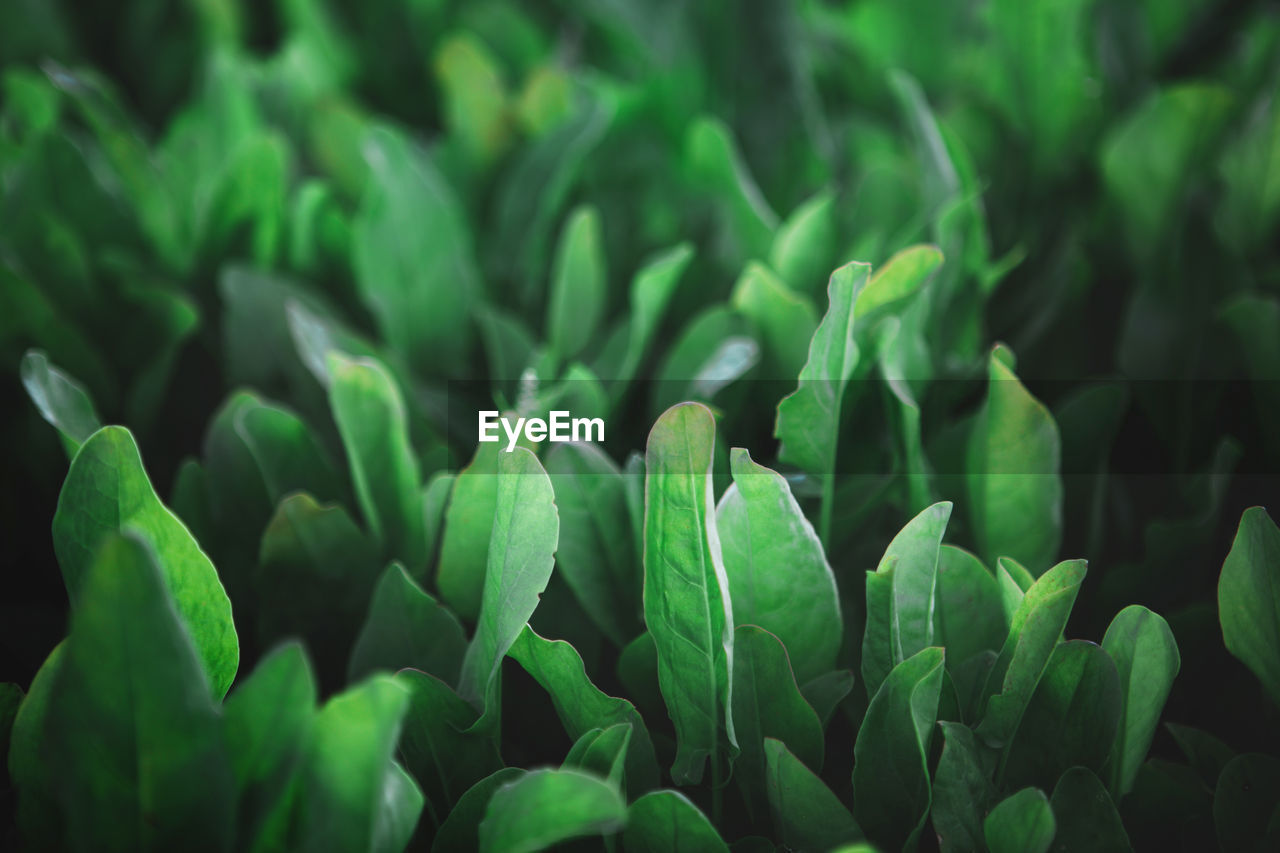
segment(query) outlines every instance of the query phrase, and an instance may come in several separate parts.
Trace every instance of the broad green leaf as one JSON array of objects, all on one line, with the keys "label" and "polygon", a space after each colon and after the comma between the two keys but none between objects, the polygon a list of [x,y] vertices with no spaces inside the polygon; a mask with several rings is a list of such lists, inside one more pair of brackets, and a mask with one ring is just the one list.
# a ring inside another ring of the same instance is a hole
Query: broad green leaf
[{"label": "broad green leaf", "polygon": [[519,768],[507,767],[496,771],[473,785],[460,797],[457,804],[447,817],[437,833],[431,849],[435,853],[476,853],[479,849],[478,827],[485,815],[489,800],[497,789],[526,775],[526,771]]},{"label": "broad green leaf", "polygon": [[767,737],[763,743],[766,765],[766,788],[769,805],[777,835],[789,849],[799,851],[828,851],[841,844],[861,840],[864,834],[850,812],[814,771],[789,750],[782,741]]},{"label": "broad green leaf", "polygon": [[814,710],[807,703],[796,684],[787,650],[777,637],[757,626],[744,624],[735,628],[734,641],[732,716],[741,751],[734,764],[734,775],[743,788],[748,808],[753,811],[763,806],[767,784],[765,738],[773,738],[782,742],[809,767],[821,770],[824,747],[822,724]]},{"label": "broad green leaf", "polygon": [[1116,737],[1122,709],[1122,688],[1115,664],[1102,648],[1090,642],[1076,640],[1057,645],[1002,759],[1000,779],[1009,786],[1037,785],[1047,789],[1069,768],[1080,765],[1100,774]]},{"label": "broad green leaf", "polygon": [[987,744],[997,748],[1004,747],[1017,729],[1023,714],[1060,639],[1086,571],[1085,562],[1077,560],[1060,563],[1040,577],[1028,590],[1013,615],[1008,635],[987,680],[989,698],[977,733]]},{"label": "broad green leaf", "polygon": [[830,191],[823,191],[809,198],[794,210],[776,229],[769,251],[769,265],[786,282],[799,293],[813,294],[819,290],[822,281],[836,263],[834,197]]},{"label": "broad green leaf", "polygon": [[1056,830],[1053,846],[1054,853],[1127,853],[1132,849],[1119,813],[1101,780],[1085,767],[1074,767],[1065,772],[1057,782],[1050,801],[1055,816]]},{"label": "broad green leaf", "polygon": [[292,784],[309,737],[315,714],[317,687],[302,645],[292,641],[271,651],[226,699],[223,712],[227,749],[239,794],[237,849],[271,851],[287,843],[292,806]]},{"label": "broad green leaf", "polygon": [[1006,623],[1011,622],[1026,593],[1035,582],[1035,578],[1027,568],[1012,558],[1003,556],[996,560],[996,574]]},{"label": "broad green leaf", "polygon": [[935,604],[941,543],[952,509],[951,502],[941,502],[927,508],[910,521],[889,544],[876,571],[867,575],[867,625],[862,648],[862,677],[868,696],[873,696],[893,668],[923,649],[934,645]]},{"label": "broad green leaf", "polygon": [[777,216],[769,206],[746,167],[729,127],[717,119],[702,116],[690,125],[686,133],[684,157],[692,176],[699,186],[710,195],[716,204],[732,245],[731,256],[739,262],[751,257],[764,257],[768,252],[778,224]]},{"label": "broad green leaf", "polygon": [[352,650],[347,673],[348,683],[354,683],[378,669],[393,671],[411,667],[433,675],[450,684],[457,682],[461,661],[466,649],[466,638],[462,627],[455,616],[415,583],[400,564],[394,562],[383,574],[375,589],[367,618]]},{"label": "broad green leaf", "polygon": [[603,355],[595,371],[603,380],[610,381],[615,395],[620,395],[635,376],[641,365],[681,277],[694,257],[694,247],[688,243],[682,243],[650,257],[632,279],[629,292],[629,318],[625,331],[621,332],[621,348],[616,364],[606,363]]},{"label": "broad green leaf", "polygon": [[993,853],[1048,853],[1056,831],[1055,818],[1048,800],[1040,789],[1024,788],[1001,802],[988,814],[984,822],[984,834],[988,849]]},{"label": "broad green leaf", "polygon": [[632,802],[627,811],[625,831],[622,836],[623,849],[628,853],[728,853],[729,849],[707,817],[682,793],[672,790],[651,791]]},{"label": "broad green leaf", "polygon": [[728,586],[715,521],[711,470],[715,439],[715,422],[710,410],[698,403],[682,403],[663,413],[649,434],[646,455],[646,478],[643,604],[646,624],[657,649],[659,684],[676,732],[678,749],[671,775],[677,784],[699,783],[708,757],[718,778],[724,742],[736,750],[731,706],[733,623]]},{"label": "broad green leaf", "polygon": [[1280,801],[1280,761],[1271,756],[1257,753],[1247,753],[1238,756],[1227,765],[1217,781],[1213,803],[1213,816],[1219,843],[1223,853],[1238,853],[1273,850],[1280,841],[1280,821],[1276,820],[1277,805]]},{"label": "broad green leaf", "polygon": [[854,674],[849,670],[834,670],[823,674],[801,685],[801,692],[805,699],[817,714],[825,729],[832,715],[841,702],[845,700],[852,691],[855,681]]},{"label": "broad green leaf", "polygon": [[497,496],[499,458],[502,452],[502,444],[495,442],[478,444],[470,462],[456,477],[445,514],[436,582],[441,598],[464,619],[474,621],[479,615]]},{"label": "broad green leaf", "polygon": [[600,216],[597,208],[585,206],[573,210],[564,228],[553,264],[547,323],[547,339],[560,358],[567,361],[579,355],[594,339],[607,302],[608,284]]},{"label": "broad green leaf", "polygon": [[943,749],[933,778],[931,820],[943,851],[981,851],[984,841],[982,822],[990,804],[995,800],[996,791],[991,778],[994,771],[995,755],[980,745],[969,727],[956,722],[940,722],[944,739]]},{"label": "broad green leaf", "polygon": [[860,727],[854,751],[853,785],[857,819],[871,840],[889,849],[914,847],[930,809],[931,797],[927,758],[930,739],[935,722],[944,671],[944,649],[926,648],[895,666],[873,697]]},{"label": "broad green leaf", "polygon": [[404,778],[392,759],[409,701],[408,691],[389,675],[377,675],[329,700],[317,714],[302,765],[293,848],[321,851],[381,850],[390,845],[386,835],[402,835],[407,816],[398,812],[402,807],[409,812],[410,834],[422,807],[422,795]]},{"label": "broad green leaf", "polygon": [[936,640],[947,649],[950,659],[955,663],[963,662],[983,650],[998,651],[1003,644],[1008,627],[1001,601],[998,583],[988,569],[970,552],[944,544],[939,551],[937,583],[933,629]]},{"label": "broad green leaf", "polygon": [[129,525],[124,535],[99,536],[95,557],[83,574],[78,599],[50,702],[44,738],[58,785],[67,836],[74,840],[93,839],[94,848],[105,850],[227,849],[234,829],[235,788],[214,696],[194,645],[176,609],[159,564],[146,538]]},{"label": "broad green leaf", "polygon": [[433,825],[439,827],[457,802],[470,787],[502,766],[496,743],[487,735],[467,732],[478,718],[477,711],[437,677],[414,669],[403,669],[394,678],[410,695],[409,707],[405,715],[399,749],[402,760],[422,788],[426,800],[427,814]]},{"label": "broad green leaf", "polygon": [[557,570],[567,582],[583,609],[601,631],[617,645],[622,646],[643,630],[639,619],[641,578],[626,504],[625,481],[622,474],[607,454],[590,444],[558,444],[547,455],[546,466],[553,485],[561,522],[561,535],[556,564]]},{"label": "broad green leaf", "polygon": [[472,240],[464,212],[446,181],[429,158],[406,137],[382,128],[365,136],[365,156],[371,171],[352,229],[352,258],[359,295],[374,317],[385,340],[413,368],[429,375],[464,369],[470,342],[469,308],[480,292],[481,284],[473,255]]},{"label": "broad green leaf", "polygon": [[725,491],[716,509],[716,526],[719,532],[735,623],[756,625],[776,635],[785,646],[798,682],[804,683],[834,668],[841,642],[842,624],[836,581],[817,536],[782,475],[753,461],[745,449],[733,448],[729,456],[734,483]]},{"label": "broad green leaf", "polygon": [[781,441],[779,460],[823,478],[824,498],[819,532],[825,544],[830,542],[830,519],[842,401],[846,386],[859,361],[859,349],[854,338],[855,302],[869,278],[870,265],[851,262],[835,270],[830,277],[828,287],[828,308],[810,340],[807,360],[800,372],[797,389],[779,403],[774,435]]},{"label": "broad green leaf", "polygon": [[749,261],[735,285],[731,297],[731,305],[750,321],[764,349],[767,367],[762,378],[784,380],[797,375],[804,365],[809,343],[817,325],[816,312],[809,298],[794,291],[767,267],[755,261]]},{"label": "broad green leaf", "polygon": [[1280,530],[1263,507],[1251,507],[1243,513],[1232,547],[1224,562],[1218,585],[1218,607],[1224,641],[1229,651],[1248,666],[1275,702],[1280,703]]},{"label": "broad green leaf", "polygon": [[418,461],[410,442],[404,402],[394,380],[382,365],[371,359],[349,359],[338,353],[329,353],[329,367],[332,378],[330,389],[330,405],[345,447],[354,486],[363,517],[374,539],[383,545],[387,556],[400,559],[415,573],[426,561]]},{"label": "broad green leaf", "polygon": [[480,612],[475,634],[463,660],[458,693],[482,713],[477,728],[495,724],[500,709],[496,701],[500,663],[529,621],[550,578],[559,534],[559,522],[551,483],[535,454],[521,446],[509,453],[503,451],[499,464],[496,505]]},{"label": "broad green leaf", "polygon": [[569,736],[577,741],[593,729],[606,729],[622,723],[630,724],[632,731],[626,759],[629,791],[633,794],[649,790],[658,784],[658,770],[652,742],[642,719],[630,701],[606,695],[593,684],[587,675],[581,658],[571,644],[562,640],[546,640],[526,626],[508,653],[547,691]]},{"label": "broad green leaf", "polygon": [[1120,678],[1123,703],[1117,736],[1110,755],[1110,788],[1118,798],[1129,792],[1151,745],[1162,710],[1180,666],[1180,656],[1174,636],[1165,619],[1140,605],[1132,605],[1119,612],[1108,627],[1102,646],[1115,664]]},{"label": "broad green leaf", "polygon": [[181,521],[161,503],[149,481],[132,434],[122,427],[108,426],[91,435],[73,459],[61,492],[53,524],[54,547],[73,607],[78,604],[93,554],[105,536],[128,528],[148,538],[180,618],[192,638],[215,698],[224,696],[238,669],[239,647],[229,601],[213,565]]},{"label": "broad green leaf", "polygon": [[73,458],[80,446],[102,426],[90,396],[82,385],[50,362],[41,350],[29,350],[22,359],[20,373],[23,386],[43,418],[58,431],[69,458]]},{"label": "broad green leaf", "polygon": [[459,141],[471,161],[482,169],[490,165],[508,147],[512,134],[511,119],[508,113],[508,96],[499,63],[482,42],[467,33],[449,35],[435,52],[433,70],[442,90],[444,122],[452,137]]},{"label": "broad green leaf", "polygon": [[579,769],[600,776],[616,787],[625,795],[626,789],[623,771],[632,732],[632,724],[624,722],[616,724],[606,729],[591,729],[576,741],[566,757],[563,767]]},{"label": "broad green leaf", "polygon": [[633,698],[640,711],[650,719],[661,719],[666,712],[659,682],[657,650],[652,634],[646,631],[624,647],[618,658],[617,673],[627,695]]},{"label": "broad green leaf", "polygon": [[623,827],[627,814],[627,806],[617,788],[597,776],[572,769],[542,769],[533,771],[498,788],[491,797],[484,818],[479,827],[479,849],[484,853],[534,853],[559,842],[581,836],[613,833]]},{"label": "broad green leaf", "polygon": [[1034,575],[1043,572],[1055,558],[1061,538],[1062,520],[1062,484],[1059,469],[1060,439],[1057,427],[1047,408],[1028,393],[996,346],[988,361],[988,397],[973,427],[968,448],[966,475],[971,520],[980,556],[990,565],[1000,556],[1010,556],[1027,565]]},{"label": "broad green leaf", "polygon": [[858,318],[875,316],[876,312],[899,303],[919,291],[932,274],[943,264],[943,253],[935,246],[922,244],[909,247],[896,253],[872,275],[869,282],[857,295],[854,312]]}]

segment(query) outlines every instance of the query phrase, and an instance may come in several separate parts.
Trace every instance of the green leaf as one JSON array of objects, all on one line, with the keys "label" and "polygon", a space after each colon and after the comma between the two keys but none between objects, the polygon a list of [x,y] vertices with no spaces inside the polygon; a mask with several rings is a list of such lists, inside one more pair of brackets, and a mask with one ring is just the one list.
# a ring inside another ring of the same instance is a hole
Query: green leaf
[{"label": "green leaf", "polygon": [[755,625],[739,625],[734,631],[732,714],[741,752],[734,764],[734,775],[742,786],[748,809],[753,812],[763,805],[767,785],[765,739],[773,738],[782,742],[807,765],[817,770],[821,770],[824,748],[822,724],[797,687],[786,648],[776,636]]},{"label": "green leaf", "polygon": [[389,675],[377,675],[329,700],[318,713],[303,762],[293,848],[321,851],[381,850],[390,845],[387,835],[402,835],[406,816],[397,812],[401,809],[411,812],[410,833],[423,804],[421,795],[410,781],[408,791],[392,758],[409,701],[408,692]]},{"label": "green leaf", "polygon": [[813,293],[819,290],[823,278],[828,275],[836,260],[836,224],[834,212],[834,195],[829,191],[823,191],[809,198],[794,210],[776,230],[769,251],[769,265],[786,282],[799,293]]},{"label": "green leaf", "polygon": [[508,114],[508,94],[498,62],[482,42],[467,33],[459,33],[446,37],[435,52],[433,68],[443,94],[443,119],[451,136],[459,141],[471,161],[481,168],[487,167],[500,156],[509,144],[512,134],[511,120]]},{"label": "green leaf", "polygon": [[717,119],[702,116],[689,126],[685,140],[685,160],[696,183],[714,199],[732,246],[731,257],[741,262],[750,257],[764,257],[768,252],[778,223],[776,214],[768,205],[744,163],[729,127]]},{"label": "green leaf", "polygon": [[484,580],[483,596],[476,632],[463,660],[458,693],[482,712],[478,727],[495,724],[500,709],[497,703],[497,681],[502,659],[523,630],[550,578],[559,534],[559,523],[551,482],[535,455],[524,447],[518,447],[500,457],[494,521]]},{"label": "green leaf", "polygon": [[909,247],[896,253],[872,275],[868,284],[857,295],[854,312],[858,318],[872,318],[884,309],[897,305],[920,290],[929,278],[943,263],[943,253],[935,246],[922,244]]},{"label": "green leaf", "polygon": [[239,794],[237,849],[276,850],[288,842],[287,834],[293,806],[292,785],[309,739],[315,713],[317,687],[302,645],[292,641],[271,651],[226,699],[223,712],[227,749]]},{"label": "green leaf", "polygon": [[1059,470],[1060,440],[1058,429],[1048,409],[1025,389],[996,346],[990,355],[988,369],[988,396],[970,435],[966,468],[966,480],[972,522],[980,556],[990,565],[1000,556],[1010,556],[1027,565],[1037,575],[1050,565],[1058,550],[1062,527],[1062,484]]},{"label": "green leaf", "polygon": [[1033,788],[1024,788],[999,803],[984,820],[984,833],[986,842],[991,853],[1047,853],[1053,841],[1056,830],[1055,818],[1048,800],[1041,790]]},{"label": "green leaf", "polygon": [[625,479],[613,461],[594,445],[573,443],[556,445],[547,456],[546,466],[553,485],[561,522],[561,535],[556,565],[584,610],[600,630],[620,647],[642,631],[639,615],[641,577],[626,504]]},{"label": "green leaf", "polygon": [[394,678],[410,694],[409,707],[406,713],[399,748],[404,763],[422,788],[431,822],[438,828],[469,788],[502,766],[496,743],[488,735],[468,732],[478,718],[478,712],[437,677],[414,669],[403,669]]},{"label": "green leaf", "polygon": [[73,458],[80,446],[101,427],[101,422],[88,393],[80,383],[51,363],[41,350],[29,350],[23,357],[20,368],[21,381],[29,396],[44,419],[58,431],[69,458]]},{"label": "green leaf", "polygon": [[51,704],[67,644],[64,639],[49,654],[35,675],[14,719],[6,753],[9,778],[16,793],[15,823],[24,838],[53,840],[60,837],[64,830],[64,822],[56,797],[57,772],[48,758],[48,722]]},{"label": "green leaf", "polygon": [[1213,803],[1213,814],[1218,840],[1223,853],[1238,853],[1273,850],[1280,841],[1280,821],[1276,820],[1277,805],[1280,801],[1280,761],[1271,756],[1257,753],[1246,753],[1236,757],[1225,767],[1217,782]]},{"label": "green leaf", "polygon": [[1280,530],[1262,507],[1251,507],[1243,513],[1232,547],[1224,562],[1218,585],[1218,607],[1224,641],[1229,651],[1248,666],[1275,702],[1280,704]]},{"label": "green leaf", "polygon": [[165,577],[146,539],[130,525],[124,535],[99,536],[96,554],[82,576],[77,605],[49,704],[45,736],[69,839],[93,839],[95,847],[105,850],[227,849],[232,839],[235,789],[215,700],[196,650],[167,589]]},{"label": "green leaf", "polygon": [[933,778],[931,819],[943,851],[981,851],[984,841],[982,823],[984,815],[997,794],[991,778],[994,771],[995,755],[980,745],[969,727],[955,722],[940,722],[945,743]]},{"label": "green leaf", "polygon": [[729,456],[734,482],[725,492],[716,508],[716,526],[719,532],[735,623],[759,625],[784,643],[794,668],[796,680],[802,684],[834,668],[841,642],[842,624],[835,578],[817,536],[781,474],[754,462],[746,449],[733,448]]},{"label": "green leaf", "polygon": [[707,817],[684,795],[674,790],[660,790],[651,792],[633,801],[627,811],[626,826],[622,839],[625,853],[728,853],[729,849]]},{"label": "green leaf", "polygon": [[809,343],[817,325],[816,311],[808,297],[793,291],[767,267],[755,261],[749,261],[735,285],[731,297],[731,305],[749,320],[764,348],[766,360],[765,379],[787,379],[798,374],[805,362]]},{"label": "green leaf", "polygon": [[733,622],[729,593],[715,522],[711,469],[715,438],[715,420],[709,409],[697,403],[682,403],[664,412],[649,434],[646,456],[646,479],[643,604],[646,624],[657,648],[659,684],[676,732],[677,752],[671,775],[677,784],[699,783],[708,756],[718,777],[723,738],[736,750],[731,705]]},{"label": "green leaf", "polygon": [[1000,557],[996,562],[996,573],[1000,590],[1001,600],[1006,622],[1011,622],[1026,593],[1035,582],[1035,578],[1025,566],[1010,557]]},{"label": "green leaf", "polygon": [[870,265],[851,262],[835,270],[830,277],[828,287],[828,309],[811,338],[807,359],[799,374],[798,388],[779,403],[774,434],[781,442],[779,460],[823,478],[824,498],[819,532],[824,543],[829,543],[831,507],[841,409],[845,388],[858,363],[860,353],[854,337],[855,302],[870,276]]},{"label": "green leaf", "polygon": [[652,789],[658,784],[658,766],[650,736],[640,715],[629,700],[606,695],[593,684],[587,675],[581,658],[571,644],[562,640],[546,640],[526,626],[508,653],[549,693],[558,716],[570,737],[577,741],[593,729],[606,729],[624,723],[630,724],[632,730],[630,743],[626,756],[628,789],[633,794]]},{"label": "green leaf", "polygon": [[594,339],[607,301],[608,285],[600,215],[595,207],[585,206],[573,210],[564,228],[553,264],[547,323],[547,339],[560,358],[568,361],[579,355]]},{"label": "green leaf", "polygon": [[1205,784],[1209,786],[1215,785],[1220,773],[1236,754],[1226,743],[1211,734],[1192,727],[1170,723],[1165,723],[1166,727],[1186,757],[1189,764],[1202,778]]},{"label": "green leaf", "polygon": [[432,853],[476,853],[480,850],[478,829],[494,791],[503,786],[526,775],[526,771],[519,768],[508,767],[498,770],[476,783],[463,794],[440,828],[431,847]]},{"label": "green leaf", "polygon": [[239,665],[239,645],[228,599],[213,565],[181,521],[160,502],[147,476],[131,432],[121,427],[110,426],[97,431],[82,445],[71,464],[61,492],[53,523],[54,548],[73,607],[78,605],[93,554],[105,536],[128,528],[148,538],[181,620],[191,636],[215,697],[221,698],[229,688]]},{"label": "green leaf", "polygon": [[853,787],[858,821],[873,841],[889,849],[914,847],[930,809],[931,797],[927,757],[930,738],[936,717],[944,670],[944,649],[928,647],[895,666],[873,697],[860,727],[854,750]]},{"label": "green leaf", "polygon": [[1123,700],[1120,723],[1110,757],[1110,788],[1118,798],[1129,792],[1151,745],[1162,710],[1180,666],[1180,656],[1174,635],[1164,618],[1140,605],[1131,605],[1120,612],[1108,627],[1102,646],[1115,664],[1120,678]]},{"label": "green leaf", "polygon": [[1008,786],[1038,785],[1048,789],[1066,769],[1079,765],[1100,774],[1116,738],[1123,702],[1121,683],[1114,663],[1102,648],[1090,642],[1076,640],[1057,645],[1004,756],[1000,777]]},{"label": "green leaf", "polygon": [[497,442],[478,444],[470,462],[457,476],[446,508],[436,584],[441,598],[463,618],[474,621],[479,615],[497,498],[498,476],[498,461],[503,447]]},{"label": "green leaf", "polygon": [[377,669],[394,671],[404,668],[413,668],[436,676],[446,683],[456,683],[467,644],[463,629],[456,617],[416,584],[399,563],[392,563],[383,574],[374,592],[368,616],[352,650],[347,673],[348,682],[354,683]]},{"label": "green leaf", "polygon": [[1055,787],[1050,801],[1056,821],[1056,833],[1053,846],[1054,853],[1128,853],[1132,848],[1117,809],[1101,780],[1085,767],[1074,767],[1064,773]]},{"label": "green leaf", "polygon": [[767,737],[763,743],[766,765],[766,791],[777,835],[789,849],[799,851],[828,851],[841,844],[861,840],[864,834],[850,812],[820,778],[779,740]]},{"label": "green leaf", "polygon": [[682,243],[650,257],[634,276],[630,284],[628,322],[620,334],[621,347],[615,364],[606,360],[603,354],[594,371],[604,380],[611,381],[614,403],[618,400],[639,369],[680,279],[694,257],[694,249],[691,243]]},{"label": "green leaf", "polygon": [[927,508],[910,521],[889,544],[876,571],[867,575],[867,625],[862,646],[862,676],[868,695],[873,697],[893,668],[923,649],[934,645],[935,602],[941,543],[952,509],[952,503],[942,502]]},{"label": "green leaf", "polygon": [[532,771],[494,790],[479,830],[481,853],[532,853],[575,837],[612,833],[622,828],[626,819],[627,807],[616,787],[594,775],[571,769],[543,769]]},{"label": "green leaf", "polygon": [[591,729],[576,741],[565,759],[563,768],[576,768],[602,777],[624,794],[626,790],[623,771],[632,731],[631,723],[617,723],[606,729]]},{"label": "green leaf", "polygon": [[933,629],[936,640],[947,649],[950,660],[958,664],[985,650],[998,651],[1003,644],[1008,628],[997,581],[977,557],[965,550],[944,544],[939,553]]},{"label": "green leaf", "polygon": [[989,745],[999,748],[1007,744],[1017,728],[1028,703],[1060,639],[1086,571],[1085,561],[1076,560],[1062,562],[1048,571],[1031,586],[1013,614],[1009,633],[987,680],[989,698],[977,734]]},{"label": "green leaf", "polygon": [[429,158],[403,135],[382,128],[369,133],[363,142],[371,173],[352,227],[352,258],[359,295],[374,317],[385,340],[414,369],[427,374],[445,374],[465,368],[470,344],[469,306],[480,295],[481,283],[473,255],[472,238],[463,210],[446,181]]},{"label": "green leaf", "polygon": [[387,556],[400,559],[413,571],[419,571],[426,561],[418,461],[410,442],[404,403],[395,382],[383,366],[373,359],[350,359],[335,351],[328,355],[332,383],[329,390],[331,408],[345,447],[357,498],[365,521],[374,539],[383,545]]},{"label": "green leaf", "polygon": [[845,700],[852,691],[855,681],[853,673],[849,670],[834,670],[823,674],[801,685],[800,689],[805,699],[817,714],[825,729],[832,715],[841,702]]}]

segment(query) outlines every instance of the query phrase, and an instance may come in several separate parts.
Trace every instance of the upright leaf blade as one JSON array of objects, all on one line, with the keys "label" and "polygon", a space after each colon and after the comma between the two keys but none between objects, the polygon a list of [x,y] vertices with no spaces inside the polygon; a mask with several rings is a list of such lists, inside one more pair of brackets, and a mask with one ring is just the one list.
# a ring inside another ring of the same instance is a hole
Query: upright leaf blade
[{"label": "upright leaf blade", "polygon": [[623,840],[623,849],[629,853],[728,853],[729,849],[707,817],[685,795],[673,790],[661,790],[648,793],[634,801],[628,809]]},{"label": "upright leaf blade", "polygon": [[1101,645],[1115,663],[1120,679],[1123,701],[1117,736],[1109,757],[1111,789],[1118,798],[1130,791],[1150,747],[1162,710],[1180,666],[1180,656],[1173,633],[1164,619],[1141,605],[1131,605],[1116,615],[1108,629]]},{"label": "upright leaf blade", "polygon": [[1224,562],[1218,585],[1218,603],[1224,641],[1228,649],[1249,667],[1276,703],[1280,705],[1280,530],[1262,507],[1254,507],[1244,511],[1230,552]]},{"label": "upright leaf blade", "polygon": [[534,853],[559,842],[580,836],[614,832],[624,826],[628,807],[616,788],[595,775],[572,769],[544,769],[533,771],[500,787],[494,792],[479,828],[480,853]]},{"label": "upright leaf blade", "polygon": [[766,787],[768,800],[777,834],[790,849],[801,851],[828,851],[841,844],[862,840],[863,833],[850,812],[821,779],[779,740],[768,738],[763,742],[767,768]]},{"label": "upright leaf blade", "polygon": [[715,521],[711,470],[715,431],[714,417],[704,405],[683,402],[663,413],[649,435],[646,457],[646,477],[643,605],[646,623],[657,647],[661,690],[677,734],[677,754],[671,773],[678,784],[699,782],[708,756],[714,765],[722,753],[722,739],[735,746],[731,707],[732,637],[733,618]]},{"label": "upright leaf blade", "polygon": [[1025,788],[1007,798],[995,807],[984,821],[984,834],[988,848],[993,853],[1047,853],[1053,841],[1056,829],[1054,815],[1049,803],[1043,792],[1034,788]]},{"label": "upright leaf blade", "polygon": [[128,528],[148,538],[180,617],[192,637],[215,697],[224,696],[238,669],[239,647],[229,600],[213,565],[181,521],[160,502],[148,479],[131,432],[121,427],[110,426],[97,431],[83,444],[70,465],[53,522],[54,546],[72,604],[78,603],[94,552],[105,536]]},{"label": "upright leaf blade", "polygon": [[547,324],[547,338],[561,359],[569,360],[580,354],[593,340],[606,303],[607,279],[599,212],[593,207],[581,207],[572,212],[564,228],[553,265]]},{"label": "upright leaf blade", "polygon": [[392,563],[383,574],[374,592],[368,615],[352,650],[347,673],[348,682],[354,683],[378,669],[393,671],[411,667],[431,674],[450,684],[456,683],[467,644],[463,629],[456,617],[416,584],[401,565]]}]

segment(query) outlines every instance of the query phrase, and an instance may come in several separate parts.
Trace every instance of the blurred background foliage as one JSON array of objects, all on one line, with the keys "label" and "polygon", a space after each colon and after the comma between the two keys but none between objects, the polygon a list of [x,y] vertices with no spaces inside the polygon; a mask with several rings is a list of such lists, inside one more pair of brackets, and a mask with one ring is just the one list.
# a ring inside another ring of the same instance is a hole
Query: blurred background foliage
[{"label": "blurred background foliage", "polygon": [[[339,428],[329,414],[327,348],[382,359],[402,396],[422,478],[466,465],[474,449],[473,404],[556,394],[609,415],[609,451],[620,464],[668,403],[693,396],[714,402],[730,441],[770,460],[776,401],[793,387],[834,266],[855,259],[877,266],[913,243],[935,243],[947,260],[906,314],[897,363],[909,401],[879,373],[858,377],[843,428],[839,478],[830,559],[838,576],[860,578],[898,527],[930,499],[961,496],[964,438],[979,410],[991,342],[1007,342],[1025,385],[1052,410],[1061,432],[1065,501],[1059,554],[1089,557],[1093,568],[1068,632],[1094,638],[1120,607],[1138,601],[1168,616],[1184,657],[1167,716],[1220,733],[1236,747],[1280,753],[1275,709],[1222,645],[1213,597],[1222,560],[1244,507],[1274,499],[1280,459],[1280,11],[1275,3],[1228,0],[872,0],[805,2],[332,0],[71,2],[12,0],[0,7],[0,341],[6,576],[0,614],[3,679],[25,684],[65,632],[66,602],[47,536],[67,458],[23,391],[18,364],[31,347],[83,384],[102,422],[126,424],[137,436],[152,480],[215,557],[243,623],[256,617],[235,586],[266,555],[261,541],[281,494],[240,492],[254,463],[234,428],[247,410],[285,408],[306,423],[322,456],[341,459]],[[923,494],[909,489],[912,408],[930,478]],[[351,487],[339,475],[313,489],[321,499],[345,500]],[[281,616],[245,652],[300,627]],[[792,487],[808,502],[816,490],[797,476]]]}]

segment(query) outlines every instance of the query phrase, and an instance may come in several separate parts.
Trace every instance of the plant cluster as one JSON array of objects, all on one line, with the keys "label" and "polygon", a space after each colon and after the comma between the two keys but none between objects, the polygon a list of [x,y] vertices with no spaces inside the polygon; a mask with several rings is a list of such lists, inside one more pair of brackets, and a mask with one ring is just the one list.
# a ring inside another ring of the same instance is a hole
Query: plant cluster
[{"label": "plant cluster", "polygon": [[[743,4],[608,0],[200,1],[131,0],[107,11],[17,0],[0,8],[0,357],[4,365],[4,535],[13,556],[0,597],[0,755],[7,755],[0,844],[36,850],[900,851],[1280,850],[1280,531],[1272,519],[1280,448],[1280,17],[1268,2],[1080,0],[756,0]],[[558,411],[605,424],[603,443],[478,442],[477,413],[547,421]]]}]

